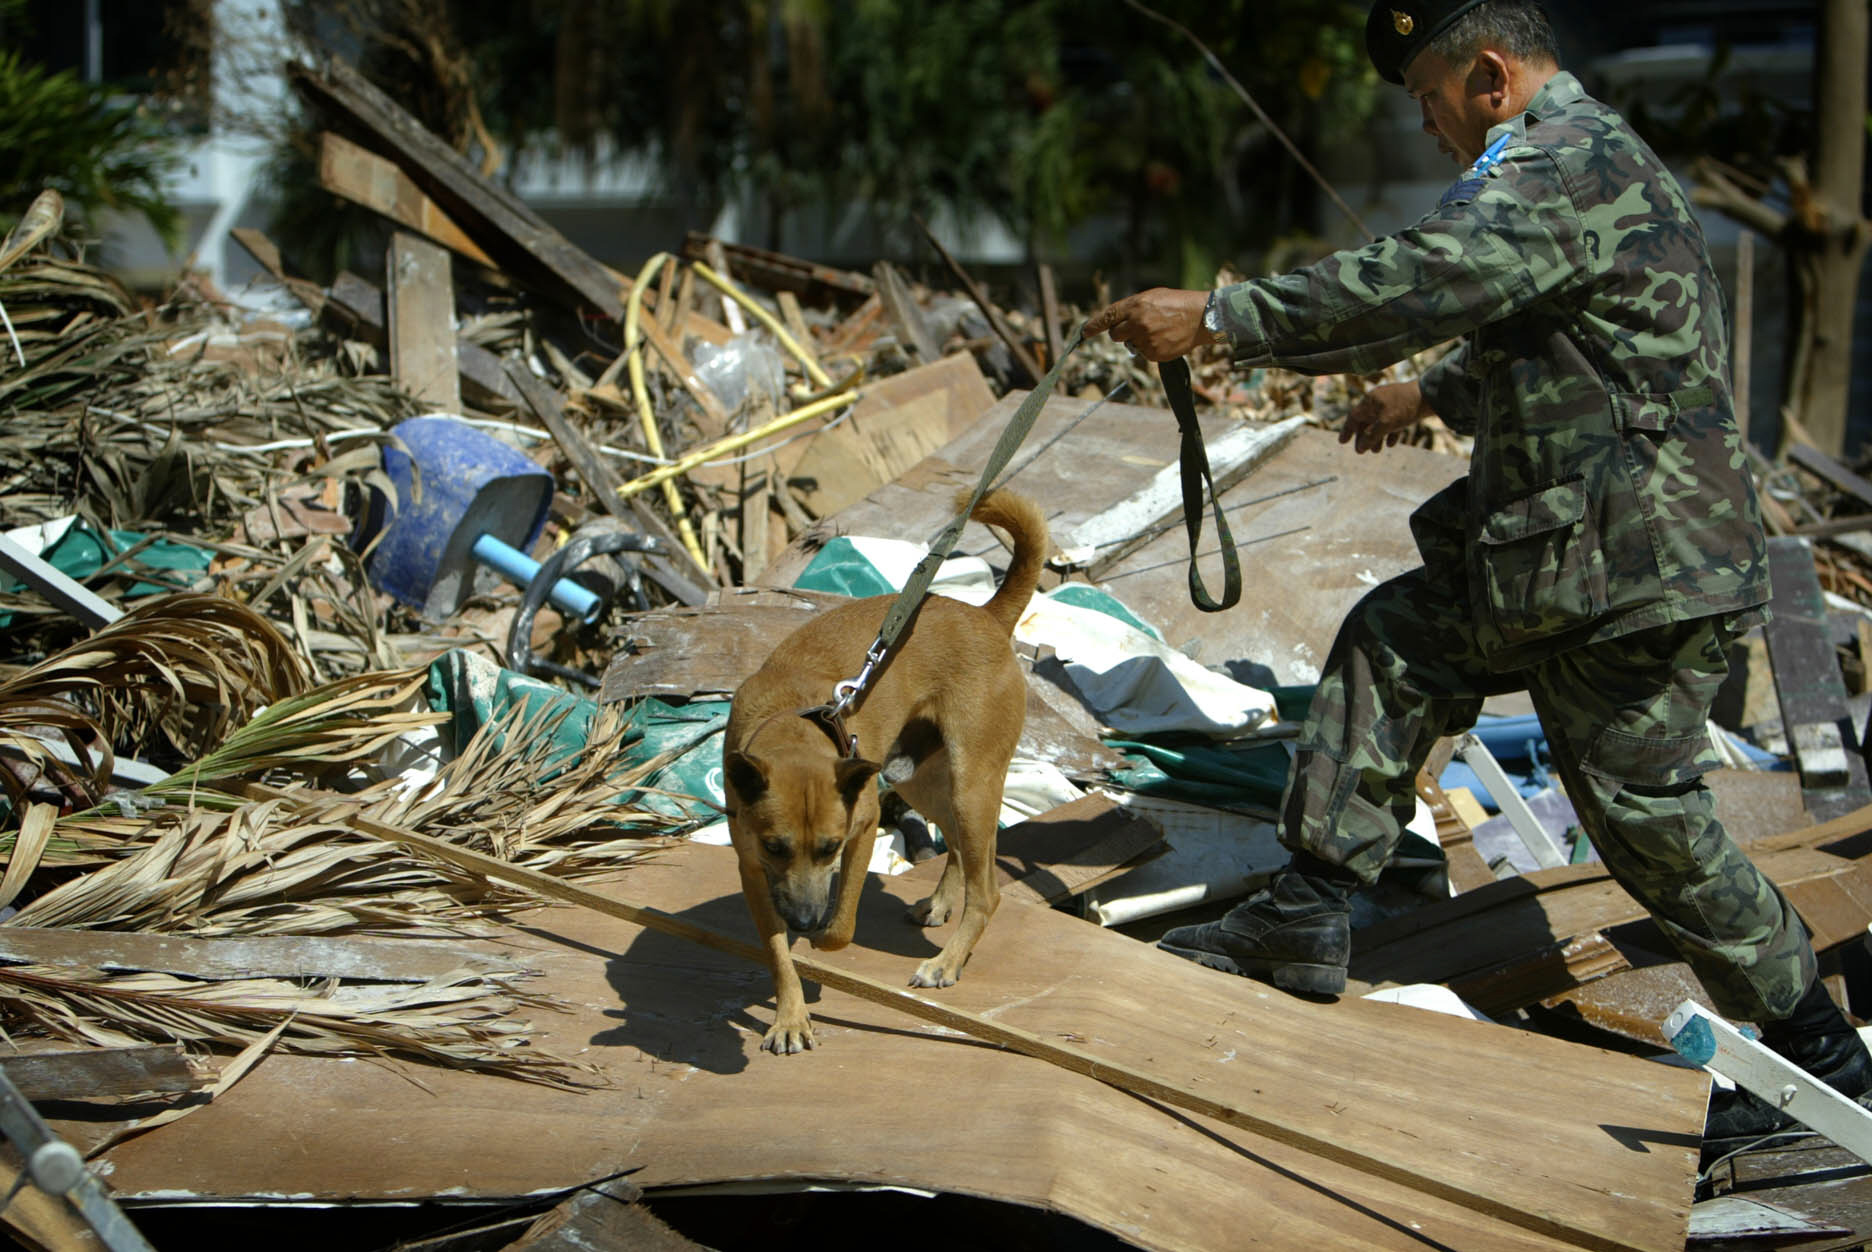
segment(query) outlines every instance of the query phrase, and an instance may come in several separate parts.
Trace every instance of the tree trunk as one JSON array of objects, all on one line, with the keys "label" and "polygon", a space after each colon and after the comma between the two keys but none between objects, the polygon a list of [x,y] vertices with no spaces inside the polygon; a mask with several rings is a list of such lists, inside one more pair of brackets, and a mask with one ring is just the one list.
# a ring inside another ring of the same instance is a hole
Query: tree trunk
[{"label": "tree trunk", "polygon": [[1860,271],[1872,230],[1861,206],[1866,144],[1868,0],[1822,0],[1814,54],[1814,137],[1810,157],[1783,163],[1792,208],[1785,214],[1744,193],[1715,166],[1700,162],[1696,203],[1711,206],[1777,242],[1783,251],[1790,297],[1782,366],[1781,444],[1800,437],[1835,458],[1844,455],[1853,346],[1853,316]]},{"label": "tree trunk", "polygon": [[1790,309],[1792,346],[1783,391],[1786,407],[1819,449],[1836,456],[1854,451],[1845,448],[1857,287],[1869,236],[1861,204],[1866,142],[1868,15],[1866,0],[1824,0],[1816,37],[1815,134],[1811,183],[1793,182],[1793,208],[1785,238],[1797,300]]}]

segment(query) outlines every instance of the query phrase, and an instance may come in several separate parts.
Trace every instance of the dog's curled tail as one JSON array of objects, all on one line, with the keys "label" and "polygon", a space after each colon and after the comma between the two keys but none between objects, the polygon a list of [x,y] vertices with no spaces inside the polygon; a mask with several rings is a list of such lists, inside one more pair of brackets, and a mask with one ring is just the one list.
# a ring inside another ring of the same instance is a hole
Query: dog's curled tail
[{"label": "dog's curled tail", "polygon": [[[995,594],[983,607],[1010,635],[1036,589],[1040,572],[1050,554],[1051,541],[1045,518],[1038,505],[1027,497],[1005,489],[998,489],[985,496],[971,512],[972,519],[1004,530],[1012,537],[1014,549],[1013,558],[1006,576]],[[958,498],[958,505],[966,504],[968,492]]]}]

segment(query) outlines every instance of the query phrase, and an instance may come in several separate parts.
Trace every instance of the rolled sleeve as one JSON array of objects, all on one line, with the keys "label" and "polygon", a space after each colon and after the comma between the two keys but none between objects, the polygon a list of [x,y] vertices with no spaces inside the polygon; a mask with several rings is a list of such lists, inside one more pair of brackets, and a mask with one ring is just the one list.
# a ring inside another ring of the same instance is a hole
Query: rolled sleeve
[{"label": "rolled sleeve", "polygon": [[1236,363],[1243,366],[1275,366],[1313,374],[1374,371],[1505,317],[1570,286],[1589,270],[1577,213],[1546,152],[1527,147],[1469,199],[1450,202],[1408,229],[1286,274],[1227,286],[1218,292],[1219,318]]}]

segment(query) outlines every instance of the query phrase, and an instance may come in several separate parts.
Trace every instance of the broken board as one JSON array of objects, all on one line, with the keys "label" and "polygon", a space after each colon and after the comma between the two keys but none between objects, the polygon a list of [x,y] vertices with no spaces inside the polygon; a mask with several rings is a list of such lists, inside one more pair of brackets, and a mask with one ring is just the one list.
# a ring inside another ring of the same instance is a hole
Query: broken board
[{"label": "broken board", "polygon": [[[1241,554],[1245,589],[1241,605],[1226,613],[1203,613],[1190,603],[1187,577],[1188,545],[1181,521],[1146,540],[1098,581],[1194,659],[1256,686],[1313,683],[1342,617],[1377,582],[1419,564],[1407,519],[1417,505],[1467,470],[1465,461],[1403,446],[1376,456],[1356,456],[1326,430],[1303,428],[1222,497]],[[1056,543],[1087,521],[1135,495],[1178,456],[1175,420],[1162,408],[1049,397],[1003,481],[1041,504]],[[770,587],[790,584],[830,534],[870,535],[926,543],[954,517],[956,491],[974,487],[994,445],[1026,392],[1014,391],[943,448],[802,537],[760,576]],[[972,523],[964,532],[957,553],[992,556],[1003,550],[987,529]],[[1242,424],[1224,415],[1203,415],[1204,438],[1214,441]],[[1212,525],[1204,525],[1204,552],[1212,553],[1216,542]],[[1213,583],[1216,557],[1205,554],[1203,567]]]},{"label": "broken board", "polygon": [[[593,1065],[608,1085],[573,1093],[454,1071],[277,1055],[205,1109],[108,1151],[116,1193],[130,1203],[526,1196],[627,1170],[649,1196],[664,1188],[756,1181],[803,1187],[825,1179],[977,1195],[1063,1212],[1145,1249],[1239,1249],[1248,1230],[1263,1249],[1477,1247],[1531,1249],[1573,1245],[1196,1115],[1174,1112],[1063,1068],[976,1043],[839,992],[808,993],[821,1046],[801,1056],[772,1057],[757,1046],[771,1016],[769,976],[760,967],[589,911],[552,906],[507,932],[570,1011],[540,1014],[543,1045]],[[1203,968],[1052,910],[1008,902],[997,915],[960,985],[936,993],[945,1003],[1096,1052],[1360,1151],[1410,1159],[1424,1172],[1500,1198],[1501,1205],[1562,1217],[1593,1245],[1678,1251],[1683,1245],[1707,1082],[1703,1075],[1474,1021],[1352,999],[1316,1004]],[[606,890],[744,940],[753,936],[731,851],[689,844],[633,871]],[[879,979],[902,981],[938,939],[904,922],[912,890],[871,879],[854,946],[823,957]]]}]

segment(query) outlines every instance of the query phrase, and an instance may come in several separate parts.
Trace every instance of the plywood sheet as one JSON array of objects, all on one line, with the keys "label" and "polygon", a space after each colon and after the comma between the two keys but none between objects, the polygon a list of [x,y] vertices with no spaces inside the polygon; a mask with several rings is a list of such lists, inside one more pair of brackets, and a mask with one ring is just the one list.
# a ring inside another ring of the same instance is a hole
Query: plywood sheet
[{"label": "plywood sheet", "polygon": [[[562,1092],[473,1075],[309,1058],[271,1058],[211,1107],[109,1151],[112,1184],[124,1195],[330,1199],[523,1196],[628,1169],[643,1189],[760,1179],[873,1181],[992,1197],[1063,1211],[1147,1249],[1548,1248],[1566,1245],[1206,1119],[1167,1110],[1074,1073],[930,1028],[867,1002],[824,991],[811,1000],[821,1047],[784,1059],[757,1051],[772,1008],[764,970],[594,913],[556,907],[533,915],[517,938],[571,1012],[543,1015],[547,1044],[597,1066],[610,1085],[594,1091]],[[1502,1027],[1355,999],[1316,1004],[1194,965],[1050,909],[1006,903],[959,984],[940,993],[947,1003],[1092,1050],[1356,1149],[1406,1156],[1426,1171],[1638,1248],[1682,1248],[1707,1081],[1702,1075]],[[687,845],[622,877],[615,892],[744,939],[753,937],[728,850]],[[936,945],[903,918],[913,891],[873,879],[855,945],[830,956],[844,967],[896,981]]]},{"label": "plywood sheet", "polygon": [[[1242,604],[1227,613],[1205,614],[1190,604],[1186,571],[1188,544],[1181,525],[1169,528],[1127,556],[1102,583],[1164,633],[1174,646],[1191,648],[1197,660],[1259,685],[1313,682],[1344,613],[1375,583],[1418,564],[1407,518],[1417,505],[1466,471],[1466,462],[1409,447],[1358,457],[1325,430],[1304,429],[1222,497],[1241,553],[1245,587]],[[1175,419],[1164,409],[1106,402],[1086,415],[1089,400],[1050,397],[1023,446],[1014,456],[1008,485],[1035,498],[1046,512],[1056,540],[1139,490],[1178,455]],[[991,450],[1025,392],[1008,393],[970,429],[899,477],[834,515],[824,533],[867,534],[925,542],[953,517],[955,491],[974,486]],[[771,585],[785,585],[803,566],[824,534],[805,537],[761,576]],[[985,528],[970,526],[958,550],[998,558],[1001,549]],[[1213,440],[1237,424],[1214,414],[1203,419],[1205,435]],[[1217,585],[1217,558],[1210,556],[1203,567],[1210,585]],[[1212,525],[1204,524],[1206,551],[1216,544]]]}]

